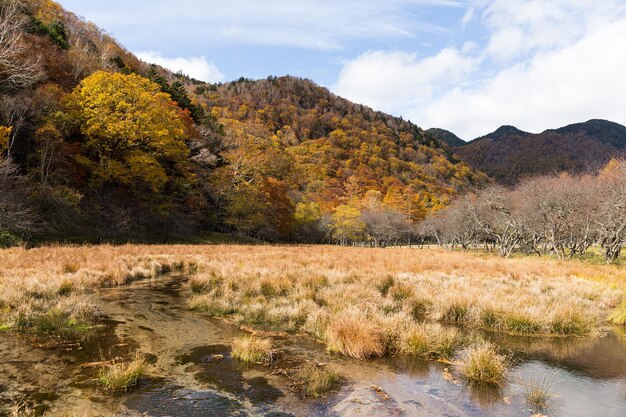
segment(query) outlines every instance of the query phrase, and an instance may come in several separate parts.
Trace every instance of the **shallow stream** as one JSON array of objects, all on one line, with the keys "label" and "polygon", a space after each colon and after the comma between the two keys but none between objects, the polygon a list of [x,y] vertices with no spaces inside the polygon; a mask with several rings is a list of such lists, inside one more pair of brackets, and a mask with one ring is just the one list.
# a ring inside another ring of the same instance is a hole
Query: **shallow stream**
[{"label": "shallow stream", "polygon": [[[449,365],[406,358],[392,358],[360,362],[326,354],[322,345],[307,337],[292,335],[274,339],[280,353],[272,366],[245,366],[229,358],[230,341],[242,331],[223,321],[210,319],[188,310],[181,292],[183,277],[163,276],[112,289],[103,289],[93,296],[105,318],[97,329],[77,340],[0,334],[0,414],[9,415],[14,404],[34,407],[38,415],[61,416],[269,416],[527,416],[538,414],[559,417],[626,417],[626,330],[616,329],[591,338],[535,338],[482,334],[509,352],[513,363],[504,388],[498,389],[470,386]],[[304,399],[292,389],[286,374],[304,361],[329,363],[346,378],[341,389],[326,399]],[[109,394],[96,384],[97,367],[90,364],[118,357],[129,358],[138,353],[150,361],[147,374],[136,388],[127,393]],[[532,409],[526,404],[525,393],[530,382],[548,380],[551,395],[546,409]]]}]

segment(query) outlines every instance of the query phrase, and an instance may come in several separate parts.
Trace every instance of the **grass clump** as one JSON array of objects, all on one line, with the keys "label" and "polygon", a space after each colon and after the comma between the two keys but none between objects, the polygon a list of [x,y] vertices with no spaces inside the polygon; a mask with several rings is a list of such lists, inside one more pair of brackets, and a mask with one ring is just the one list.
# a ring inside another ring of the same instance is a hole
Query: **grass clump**
[{"label": "grass clump", "polygon": [[346,356],[362,360],[372,357],[382,356],[385,352],[382,331],[363,314],[358,312],[347,312],[336,316],[328,323],[325,336],[328,351],[333,352],[340,353]]},{"label": "grass clump", "polygon": [[506,362],[506,358],[498,353],[494,345],[488,342],[484,342],[478,345],[467,348],[461,353],[459,365],[460,370],[465,377],[471,382],[489,385],[501,386],[504,381],[507,368]]},{"label": "grass clump", "polygon": [[544,380],[539,381],[535,380],[530,383],[527,388],[524,396],[528,404],[532,407],[539,409],[545,409],[548,405],[549,401],[552,396],[551,392],[552,388],[552,382],[547,378],[542,379]]},{"label": "grass clump", "polygon": [[612,324],[622,326],[626,326],[626,297],[621,304],[614,310],[611,313],[608,317],[608,322]]},{"label": "grass clump", "polygon": [[133,361],[127,362],[119,360],[114,361],[101,367],[98,377],[98,380],[102,386],[111,391],[126,391],[137,384],[142,375],[144,374],[146,363],[144,359],[137,357]]},{"label": "grass clump", "polygon": [[[593,318],[587,316],[581,312],[573,309],[566,309],[557,312],[552,319],[552,333],[562,335],[575,335],[580,336],[585,335],[591,332],[595,324]],[[626,315],[624,317],[626,320]]]},{"label": "grass clump", "polygon": [[246,336],[234,339],[231,345],[231,356],[234,358],[246,363],[266,363],[271,362],[273,357],[272,344],[271,340],[269,339],[258,338],[253,336]]},{"label": "grass clump", "polygon": [[540,333],[542,327],[540,323],[539,323],[529,316],[525,314],[516,312],[508,312],[504,314],[504,323],[503,330],[515,333],[526,334],[533,334]]},{"label": "grass clump", "polygon": [[401,335],[400,344],[400,353],[407,355],[425,357],[434,357],[449,358],[453,356],[455,351],[462,343],[462,341],[458,331],[453,328],[446,328],[442,326],[434,324],[420,324],[422,325],[413,326],[407,331]]},{"label": "grass clump", "polygon": [[441,320],[446,323],[457,324],[461,324],[465,320],[468,315],[469,311],[469,307],[468,303],[464,300],[452,300],[449,306],[443,313]]},{"label": "grass clump", "polygon": [[216,298],[211,294],[204,294],[200,295],[196,295],[189,300],[189,307],[195,311],[204,313],[212,317],[221,317],[228,316],[236,312],[236,310],[225,298]]},{"label": "grass clump", "polygon": [[32,328],[35,333],[48,335],[53,334],[63,335],[79,333],[88,330],[90,327],[88,323],[71,317],[65,312],[57,308],[53,308],[45,314],[36,316],[32,320]]},{"label": "grass clump", "polygon": [[296,385],[300,387],[305,396],[310,397],[320,397],[336,388],[340,380],[340,376],[333,370],[325,366],[311,363],[307,363],[299,368],[296,372],[294,378]]}]

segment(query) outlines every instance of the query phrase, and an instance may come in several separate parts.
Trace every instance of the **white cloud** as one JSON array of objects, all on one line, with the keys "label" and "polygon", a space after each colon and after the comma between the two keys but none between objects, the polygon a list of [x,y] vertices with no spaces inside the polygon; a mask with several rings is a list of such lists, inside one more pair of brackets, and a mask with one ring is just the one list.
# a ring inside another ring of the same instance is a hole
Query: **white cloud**
[{"label": "white cloud", "polygon": [[493,78],[468,88],[458,87],[424,106],[405,109],[408,117],[428,127],[437,126],[446,128],[456,132],[466,139],[471,139],[491,131],[504,124],[513,124],[524,130],[536,132],[594,118],[604,118],[626,125],[626,114],[623,110],[623,98],[626,94],[626,78],[623,73],[626,65],[626,18],[599,30],[568,47],[535,56],[529,63],[518,64],[500,72]]},{"label": "white cloud", "polygon": [[357,102],[367,104],[377,109],[397,114],[408,107],[414,106],[431,98],[436,92],[461,80],[473,71],[478,66],[478,59],[465,56],[455,49],[443,49],[435,56],[423,59],[419,59],[417,55],[398,51],[393,52],[375,51],[367,52],[344,66],[334,89],[337,93]]},{"label": "white cloud", "polygon": [[466,42],[461,49],[447,48],[430,57],[420,58],[414,54],[396,51],[380,51],[364,54],[345,64],[334,88],[338,93],[372,107],[406,117],[424,127],[439,127],[451,130],[467,140],[490,132],[504,124],[512,124],[522,129],[535,132],[593,118],[604,118],[626,124],[626,114],[623,110],[623,98],[626,94],[626,78],[623,74],[626,63],[626,2],[613,0],[471,0],[460,25],[480,25],[488,30],[489,35],[482,45]]},{"label": "white cloud", "polygon": [[485,52],[497,59],[507,59],[524,56],[528,53],[546,51],[567,46],[579,40],[598,26],[609,24],[614,22],[624,15],[626,8],[623,0],[489,0],[472,0],[481,11],[482,22],[491,30],[491,36]]},{"label": "white cloud", "polygon": [[175,72],[180,72],[202,81],[214,83],[223,80],[223,75],[213,62],[208,61],[204,56],[198,57],[182,57],[170,58],[164,57],[160,52],[146,51],[135,53],[139,58],[147,62],[156,64]]},{"label": "white cloud", "polygon": [[62,4],[85,15],[97,15],[99,25],[117,31],[130,31],[134,28],[146,26],[146,22],[162,29],[157,33],[135,31],[133,41],[147,43],[155,38],[184,40],[188,42],[191,37],[207,42],[221,42],[300,47],[319,50],[343,49],[351,40],[411,38],[417,33],[444,33],[446,29],[431,23],[431,19],[415,13],[415,6],[458,8],[464,4],[459,0],[316,0],[265,0],[261,1],[241,0],[178,0],[174,6],[171,0],[139,0],[107,0],[107,12],[95,3],[82,0],[61,0]]}]

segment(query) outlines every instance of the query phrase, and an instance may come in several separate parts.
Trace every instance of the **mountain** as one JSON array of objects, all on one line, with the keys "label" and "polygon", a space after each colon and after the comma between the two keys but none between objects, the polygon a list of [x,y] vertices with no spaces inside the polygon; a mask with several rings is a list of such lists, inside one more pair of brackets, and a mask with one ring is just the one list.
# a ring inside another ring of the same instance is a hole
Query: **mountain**
[{"label": "mountain", "polygon": [[429,134],[441,142],[446,143],[450,147],[464,146],[467,143],[451,132],[443,129],[437,128],[432,128],[425,131]]},{"label": "mountain", "polygon": [[524,177],[536,175],[564,172],[579,173],[597,169],[603,166],[612,158],[626,156],[626,127],[615,123],[603,120],[591,120],[583,123],[574,124],[536,134],[527,133],[511,126],[504,126],[492,133],[474,140],[464,145],[454,147],[454,152],[459,158],[503,184],[512,184]]},{"label": "mountain", "polygon": [[[261,80],[242,79],[225,84],[208,84],[141,61],[94,24],[85,21],[50,0],[8,0],[0,3],[0,28],[8,40],[0,45],[0,170],[4,173],[0,182],[0,237],[5,232],[23,239],[99,240],[164,239],[194,236],[209,231],[231,232],[271,240],[318,240],[320,235],[308,236],[309,225],[327,226],[339,208],[349,216],[362,210],[390,210],[416,220],[448,203],[457,193],[486,181],[486,176],[454,158],[448,146],[410,122],[352,103],[307,80],[291,77],[271,77]],[[1,213],[24,212],[20,222]]]},{"label": "mountain", "polygon": [[489,134],[482,137],[476,139],[471,142],[482,140],[491,140],[498,141],[496,140],[506,139],[512,136],[519,137],[527,137],[532,134],[522,131],[513,126],[505,125],[500,127],[495,131]]}]

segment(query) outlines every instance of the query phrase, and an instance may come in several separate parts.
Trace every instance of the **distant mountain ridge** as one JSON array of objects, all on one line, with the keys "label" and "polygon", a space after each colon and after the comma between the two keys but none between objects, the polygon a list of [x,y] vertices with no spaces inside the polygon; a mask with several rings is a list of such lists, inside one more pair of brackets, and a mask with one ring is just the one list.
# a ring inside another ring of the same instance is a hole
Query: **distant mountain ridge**
[{"label": "distant mountain ridge", "polygon": [[503,126],[491,133],[468,142],[458,143],[456,135],[438,128],[433,135],[453,148],[454,152],[459,158],[473,167],[485,173],[500,183],[509,184],[515,183],[523,177],[561,172],[578,173],[596,169],[604,165],[612,158],[626,157],[626,126],[606,120],[593,119],[586,122],[573,124],[535,134],[522,131],[513,126]]},{"label": "distant mountain ridge", "polygon": [[444,129],[436,128],[432,128],[425,131],[439,141],[447,144],[448,146],[453,147],[462,146],[466,144],[466,142],[457,136],[453,133]]}]

